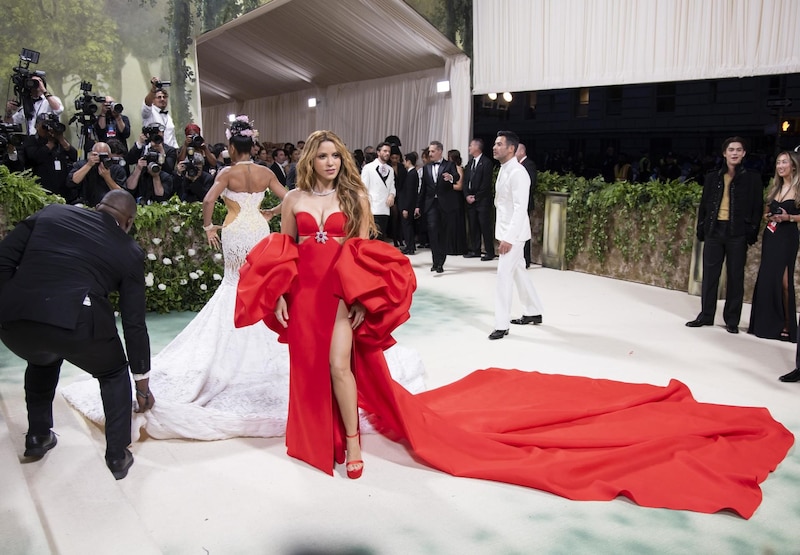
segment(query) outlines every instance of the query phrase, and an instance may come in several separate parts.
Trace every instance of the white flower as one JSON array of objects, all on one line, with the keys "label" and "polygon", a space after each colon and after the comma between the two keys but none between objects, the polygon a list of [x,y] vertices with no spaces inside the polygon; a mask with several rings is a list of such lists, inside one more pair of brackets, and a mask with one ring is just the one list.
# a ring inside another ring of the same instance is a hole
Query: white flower
[{"label": "white flower", "polygon": [[200,276],[204,275],[204,274],[203,270],[199,269],[197,271],[196,269],[196,273]]},{"label": "white flower", "polygon": [[207,285],[204,283],[200,285],[200,289],[204,291],[207,290]]},{"label": "white flower", "polygon": [[190,271],[189,276],[192,280],[195,280],[199,278],[199,275],[195,272],[191,272]]},{"label": "white flower", "polygon": [[179,281],[180,285],[185,285],[189,282],[185,279],[182,279]]},{"label": "white flower", "polygon": [[149,272],[145,277],[145,283],[147,287],[152,287],[154,283],[154,276],[152,272]]},{"label": "white flower", "polygon": [[173,232],[175,233],[179,233],[181,229],[181,227],[179,226],[174,226],[172,229]]},{"label": "white flower", "polygon": [[214,280],[218,281],[222,280],[222,276],[216,273],[214,273],[212,277],[213,277]]},{"label": "white flower", "polygon": [[120,316],[120,312],[118,311],[114,311],[114,315],[115,317],[119,317]]},{"label": "white flower", "polygon": [[162,261],[164,265],[172,265],[172,260],[169,258],[165,257]]},{"label": "white flower", "polygon": [[222,260],[223,256],[221,253],[216,253],[213,255],[213,259],[218,262]]},{"label": "white flower", "polygon": [[155,245],[159,245],[162,241],[162,239],[158,238],[153,238],[152,241]]},{"label": "white flower", "polygon": [[159,290],[163,291],[167,289],[167,286],[163,283],[161,283],[157,286]]},{"label": "white flower", "polygon": [[192,257],[196,255],[196,250],[191,248],[187,250],[187,254],[191,257]]},{"label": "white flower", "polygon": [[148,253],[147,258],[152,261],[154,261],[158,258],[157,257],[156,255],[152,253]]}]

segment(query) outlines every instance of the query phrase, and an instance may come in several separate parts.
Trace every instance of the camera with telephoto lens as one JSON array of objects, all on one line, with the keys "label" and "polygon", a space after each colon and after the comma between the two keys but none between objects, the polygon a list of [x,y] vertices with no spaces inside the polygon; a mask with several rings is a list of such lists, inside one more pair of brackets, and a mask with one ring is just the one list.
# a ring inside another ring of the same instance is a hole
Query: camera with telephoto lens
[{"label": "camera with telephoto lens", "polygon": [[157,80],[152,84],[155,86],[156,90],[160,90],[171,85],[171,81],[165,81]]},{"label": "camera with telephoto lens", "polygon": [[146,137],[147,141],[151,142],[155,144],[159,144],[163,143],[163,137],[161,134],[161,128],[158,124],[146,126],[142,130],[142,134]]},{"label": "camera with telephoto lens", "polygon": [[184,166],[184,173],[187,178],[195,178],[202,172],[204,160],[203,156],[199,153],[189,153],[186,160],[183,162]]},{"label": "camera with telephoto lens", "polygon": [[147,168],[149,172],[154,173],[160,172],[164,161],[163,156],[161,153],[154,151],[149,151],[140,158],[147,161]]},{"label": "camera with telephoto lens", "polygon": [[43,128],[49,132],[51,132],[56,135],[62,135],[66,130],[66,126],[60,122],[59,118],[56,114],[50,113],[45,114],[39,114],[39,120]]},{"label": "camera with telephoto lens", "polygon": [[28,69],[31,63],[38,64],[40,53],[35,51],[23,48],[19,57],[19,65],[13,69],[11,80],[14,85],[14,91],[17,96],[21,98],[25,97],[31,98],[32,94],[39,89],[39,82],[34,77],[44,78],[46,74],[44,71]]},{"label": "camera with telephoto lens", "polygon": [[192,134],[194,135],[190,135],[190,146],[196,149],[201,148],[205,143],[204,139],[201,135],[197,134]]},{"label": "camera with telephoto lens", "polygon": [[21,146],[26,136],[22,131],[22,124],[12,124],[0,122],[0,156],[5,155],[9,144],[13,145],[15,148]]},{"label": "camera with telephoto lens", "polygon": [[102,152],[98,154],[99,160],[106,169],[109,169],[114,164],[114,160],[111,157],[109,153]]}]

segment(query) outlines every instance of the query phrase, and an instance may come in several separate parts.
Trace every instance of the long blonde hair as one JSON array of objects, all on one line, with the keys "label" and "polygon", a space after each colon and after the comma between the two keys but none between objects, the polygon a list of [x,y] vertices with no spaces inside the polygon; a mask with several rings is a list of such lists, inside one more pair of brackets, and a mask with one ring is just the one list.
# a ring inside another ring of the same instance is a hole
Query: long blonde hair
[{"label": "long blonde hair", "polygon": [[369,205],[364,199],[368,198],[368,192],[361,178],[352,156],[341,139],[333,131],[319,130],[311,133],[307,139],[300,159],[297,163],[297,177],[296,188],[310,193],[317,179],[314,170],[314,161],[320,146],[324,142],[332,142],[341,160],[340,170],[334,180],[334,186],[341,211],[345,214],[347,222],[345,228],[346,238],[358,237],[364,221],[368,221],[368,229],[370,236],[377,236],[377,230]]},{"label": "long blonde hair", "polygon": [[[792,167],[792,173],[789,178],[791,186],[791,193],[796,206],[800,207],[800,155],[791,151],[782,151],[776,158],[776,164],[781,155],[787,155]],[[769,204],[777,195],[783,186],[784,180],[776,171],[770,188],[767,195],[767,203]]]}]

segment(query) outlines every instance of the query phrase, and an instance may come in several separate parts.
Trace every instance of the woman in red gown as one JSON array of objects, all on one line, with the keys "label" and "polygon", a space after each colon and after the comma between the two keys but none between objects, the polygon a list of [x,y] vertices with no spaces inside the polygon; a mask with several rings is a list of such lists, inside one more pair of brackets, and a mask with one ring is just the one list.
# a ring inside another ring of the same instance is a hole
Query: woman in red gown
[{"label": "woman in red gown", "polygon": [[262,320],[290,345],[290,396],[286,443],[288,453],[332,475],[335,462],[346,460],[349,477],[360,477],[363,467],[358,436],[356,403],[369,413],[378,431],[407,445],[415,457],[449,474],[528,486],[578,500],[609,500],[622,495],[644,506],[711,512],[730,509],[748,519],[762,500],[759,485],[785,456],[795,438],[764,409],[696,403],[687,387],[674,379],[665,387],[494,368],[475,372],[452,384],[414,396],[391,379],[382,352],[394,343],[389,333],[406,320],[416,282],[407,258],[385,243],[366,239],[371,228],[366,193],[354,164],[342,141],[329,131],[317,131],[310,136],[298,165],[298,186],[284,198],[281,234],[273,234],[253,248],[240,272],[235,321],[240,327]]}]

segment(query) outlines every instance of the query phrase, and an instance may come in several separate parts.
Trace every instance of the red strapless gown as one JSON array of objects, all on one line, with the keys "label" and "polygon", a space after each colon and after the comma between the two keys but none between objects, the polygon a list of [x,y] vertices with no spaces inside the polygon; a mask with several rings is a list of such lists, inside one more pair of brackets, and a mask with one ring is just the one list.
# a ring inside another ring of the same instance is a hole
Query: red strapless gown
[{"label": "red strapless gown", "polygon": [[[323,224],[328,241],[309,239],[298,245],[286,235],[272,234],[253,249],[240,273],[235,325],[245,326],[262,320],[289,344],[291,365],[289,414],[286,441],[289,454],[331,474],[335,460],[343,460],[343,431],[331,390],[328,360],[332,324],[339,297],[349,304],[357,299],[367,308],[367,319],[354,336],[353,368],[358,386],[359,405],[372,415],[376,427],[393,440],[404,442],[417,458],[452,475],[494,480],[536,488],[578,500],[609,500],[622,495],[643,506],[684,509],[710,513],[729,509],[748,519],[762,501],[759,484],[775,469],[793,443],[794,437],[764,409],[697,403],[685,385],[673,379],[666,387],[495,368],[477,371],[452,384],[414,396],[391,379],[382,351],[394,343],[389,333],[406,320],[416,280],[407,258],[383,242],[352,239],[340,246],[332,237],[343,237],[344,217],[336,212]],[[281,294],[287,295],[290,317],[288,331],[281,328],[273,316],[274,305]],[[309,214],[297,214],[298,234],[315,236],[319,226]]]}]

